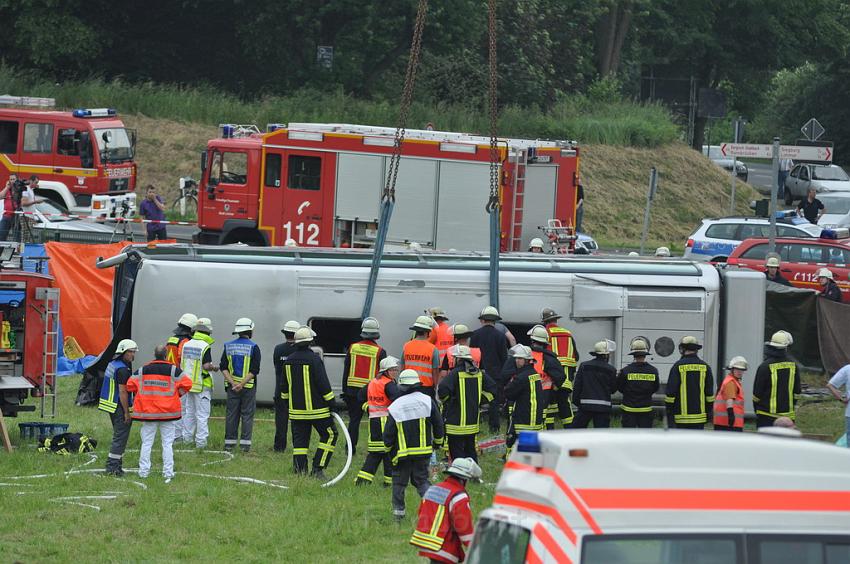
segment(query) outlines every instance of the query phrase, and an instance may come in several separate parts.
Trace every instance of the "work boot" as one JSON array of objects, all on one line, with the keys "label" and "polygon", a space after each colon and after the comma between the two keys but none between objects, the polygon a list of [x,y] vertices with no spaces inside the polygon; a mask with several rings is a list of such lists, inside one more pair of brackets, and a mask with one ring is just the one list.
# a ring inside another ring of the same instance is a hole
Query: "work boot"
[{"label": "work boot", "polygon": [[398,510],[394,509],[393,512],[393,516],[394,520],[396,523],[400,523],[405,519],[406,513],[404,509]]},{"label": "work boot", "polygon": [[314,469],[311,474],[311,476],[321,481],[326,481],[326,477],[324,473],[322,468],[317,468],[319,469]]},{"label": "work boot", "polygon": [[358,477],[355,481],[355,485],[358,486],[362,486],[371,484],[372,483],[368,480],[361,478]]},{"label": "work boot", "polygon": [[241,450],[243,453],[247,453],[250,452],[250,447],[248,446],[243,446],[242,445]]}]

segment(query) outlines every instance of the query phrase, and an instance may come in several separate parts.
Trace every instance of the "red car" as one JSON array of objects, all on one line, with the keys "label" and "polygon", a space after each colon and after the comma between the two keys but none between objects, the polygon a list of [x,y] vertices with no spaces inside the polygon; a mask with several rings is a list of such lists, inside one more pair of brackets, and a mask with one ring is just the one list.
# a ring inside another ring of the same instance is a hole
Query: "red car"
[{"label": "red car", "polygon": [[[837,239],[814,238],[810,239],[776,238],[776,249],[781,261],[780,273],[796,288],[820,289],[817,277],[817,271],[824,266],[832,271],[834,279],[842,291],[843,301],[850,302],[850,284],[847,279],[850,274],[850,238]],[[743,267],[764,272],[769,243],[769,239],[759,238],[751,238],[743,241],[729,256],[727,264]]]}]

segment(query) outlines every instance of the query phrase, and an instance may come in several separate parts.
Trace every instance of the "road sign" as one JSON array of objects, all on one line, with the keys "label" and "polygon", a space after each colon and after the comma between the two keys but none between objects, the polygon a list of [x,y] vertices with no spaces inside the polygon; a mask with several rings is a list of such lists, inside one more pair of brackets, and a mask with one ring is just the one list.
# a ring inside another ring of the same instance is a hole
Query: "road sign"
[{"label": "road sign", "polygon": [[817,141],[826,131],[816,118],[812,118],[802,126],[801,131],[808,141]]},{"label": "road sign", "polygon": [[[780,146],[780,158],[786,158],[794,160],[811,161],[820,161],[831,162],[833,158],[832,148],[828,147],[813,147],[790,145]],[[720,145],[721,155],[725,157],[744,157],[764,159],[772,159],[773,146],[768,144],[754,144],[724,143]]]}]

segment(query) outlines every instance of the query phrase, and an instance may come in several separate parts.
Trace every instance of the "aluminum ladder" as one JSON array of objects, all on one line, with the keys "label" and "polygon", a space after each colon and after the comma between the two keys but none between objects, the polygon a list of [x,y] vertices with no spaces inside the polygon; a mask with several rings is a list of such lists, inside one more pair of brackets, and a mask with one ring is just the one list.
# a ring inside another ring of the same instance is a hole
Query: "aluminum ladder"
[{"label": "aluminum ladder", "polygon": [[58,288],[38,287],[36,291],[36,299],[42,301],[41,314],[44,326],[43,336],[42,373],[39,389],[41,397],[41,405],[40,409],[41,417],[56,418],[56,407],[58,383],[56,382],[59,351],[59,318],[60,292]]},{"label": "aluminum ladder", "polygon": [[510,243],[508,250],[515,251],[522,251],[521,245],[522,241],[522,225],[524,206],[524,193],[526,176],[526,172],[528,164],[528,150],[521,148],[512,148],[511,150],[516,152],[515,163],[515,169],[513,174]]}]

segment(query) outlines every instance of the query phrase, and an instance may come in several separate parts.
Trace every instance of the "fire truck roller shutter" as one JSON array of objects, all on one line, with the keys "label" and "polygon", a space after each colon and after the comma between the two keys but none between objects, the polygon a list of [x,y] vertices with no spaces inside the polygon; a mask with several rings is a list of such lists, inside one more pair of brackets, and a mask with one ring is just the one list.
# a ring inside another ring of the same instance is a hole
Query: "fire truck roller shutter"
[{"label": "fire truck roller shutter", "polygon": [[[385,175],[385,157],[373,155],[359,155],[340,153],[338,157],[336,191],[336,216],[341,219],[365,222],[376,221],[380,215],[380,201]],[[392,220],[398,219],[394,213]]]},{"label": "fire truck roller shutter", "polygon": [[[520,248],[524,250],[528,248],[532,238],[541,236],[541,232],[537,227],[546,225],[547,220],[555,218],[556,185],[558,168],[553,165],[539,165],[535,164],[526,166],[524,196],[522,216],[522,235]],[[567,225],[568,221],[564,218],[559,218]]]},{"label": "fire truck roller shutter", "polygon": [[[388,241],[415,241],[426,246],[434,243],[435,205],[437,186],[437,161],[402,158],[399,167],[396,186],[396,202],[390,222],[388,236]],[[386,171],[389,159],[384,159]]]},{"label": "fire truck roller shutter", "polygon": [[489,217],[484,207],[489,197],[489,163],[455,162],[444,162],[440,164],[439,202],[437,212],[437,232],[436,247],[442,249],[454,248],[458,250],[483,250],[489,248]]}]

